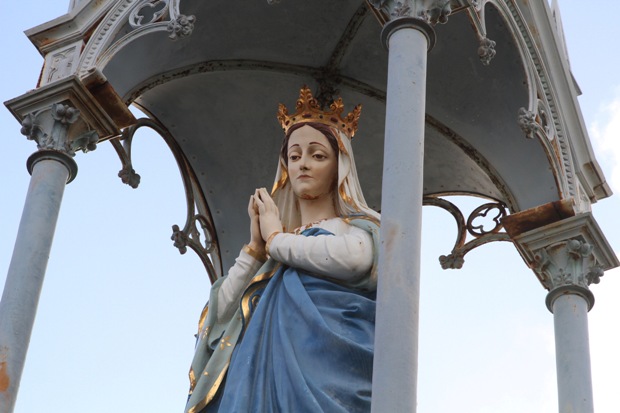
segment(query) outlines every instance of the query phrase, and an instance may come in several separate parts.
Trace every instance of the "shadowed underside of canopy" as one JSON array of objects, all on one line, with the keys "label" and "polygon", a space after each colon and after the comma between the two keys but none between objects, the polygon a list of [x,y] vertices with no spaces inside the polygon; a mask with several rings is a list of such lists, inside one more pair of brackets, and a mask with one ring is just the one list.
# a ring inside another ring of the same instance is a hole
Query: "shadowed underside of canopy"
[{"label": "shadowed underside of canopy", "polygon": [[[125,107],[133,102],[150,115],[152,125],[167,139],[182,169],[188,194],[188,223],[174,235],[181,245],[196,226],[196,214],[211,244],[217,274],[231,263],[246,233],[245,200],[255,187],[271,187],[282,135],[275,117],[278,102],[293,106],[299,86],[307,83],[325,103],[340,95],[349,109],[360,102],[364,107],[354,145],[359,176],[369,205],[380,211],[387,72],[387,52],[380,40],[382,16],[366,2],[360,0],[339,2],[319,1],[298,3],[258,1],[236,6],[226,1],[122,1],[108,2],[82,1],[70,13],[26,32],[46,58],[40,86],[51,84],[76,73],[120,129],[135,122]],[[424,174],[424,195],[432,197],[449,194],[474,194],[499,202],[513,213],[562,200],[573,213],[587,211],[591,203],[611,193],[593,156],[576,101],[577,87],[571,78],[561,33],[546,2],[498,1],[454,2],[449,24],[436,26],[436,42],[428,57]],[[129,158],[116,137],[108,132],[100,139],[112,139],[127,165]],[[131,182],[131,168],[126,168],[125,180]]]}]

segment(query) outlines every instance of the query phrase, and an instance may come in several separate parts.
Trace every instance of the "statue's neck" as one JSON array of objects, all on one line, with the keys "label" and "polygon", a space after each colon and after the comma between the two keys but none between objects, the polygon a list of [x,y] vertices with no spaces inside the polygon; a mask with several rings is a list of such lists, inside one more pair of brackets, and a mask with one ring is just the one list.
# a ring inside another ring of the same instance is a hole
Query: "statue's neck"
[{"label": "statue's neck", "polygon": [[337,215],[333,199],[331,196],[323,196],[315,199],[308,199],[298,198],[301,218],[301,225],[306,225],[315,222],[336,217]]}]

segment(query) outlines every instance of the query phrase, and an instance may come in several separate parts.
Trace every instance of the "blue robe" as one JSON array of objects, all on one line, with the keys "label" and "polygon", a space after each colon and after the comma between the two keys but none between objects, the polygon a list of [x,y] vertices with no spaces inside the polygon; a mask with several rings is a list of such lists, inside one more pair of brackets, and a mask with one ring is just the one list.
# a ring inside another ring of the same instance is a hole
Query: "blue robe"
[{"label": "blue robe", "polygon": [[[227,372],[221,373],[215,393],[211,387],[211,399],[201,413],[226,412],[260,413],[279,412],[370,412],[375,312],[375,291],[358,290],[296,268],[278,264],[267,276],[255,277],[243,295],[237,315],[241,327],[213,328],[208,341],[212,352],[231,352]],[[322,228],[311,228],[301,233],[306,236],[334,235]]]}]

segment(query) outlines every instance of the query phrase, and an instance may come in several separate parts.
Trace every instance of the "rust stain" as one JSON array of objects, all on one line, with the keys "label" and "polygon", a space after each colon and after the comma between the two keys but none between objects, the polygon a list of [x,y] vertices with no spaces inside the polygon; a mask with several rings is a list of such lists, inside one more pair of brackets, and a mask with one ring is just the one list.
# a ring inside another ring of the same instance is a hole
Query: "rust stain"
[{"label": "rust stain", "polygon": [[86,86],[101,106],[105,109],[108,114],[115,122],[119,129],[129,126],[135,123],[136,119],[123,102],[110,83],[106,81],[99,83],[94,82],[85,84]]},{"label": "rust stain", "polygon": [[44,37],[38,40],[38,47],[44,47],[49,45],[53,43],[58,39],[55,38]]},{"label": "rust stain", "polygon": [[504,217],[501,222],[509,235],[512,238],[526,232],[561,220],[575,215],[573,208],[573,202],[570,198],[558,201],[552,202],[529,209]]},{"label": "rust stain", "polygon": [[388,225],[386,229],[385,239],[383,241],[385,244],[384,252],[389,256],[392,250],[394,243],[398,241],[399,229],[399,224],[394,224],[392,225]]},{"label": "rust stain", "polygon": [[4,346],[0,352],[0,392],[6,392],[10,385],[10,378],[7,371],[7,364],[6,360],[8,349]]}]

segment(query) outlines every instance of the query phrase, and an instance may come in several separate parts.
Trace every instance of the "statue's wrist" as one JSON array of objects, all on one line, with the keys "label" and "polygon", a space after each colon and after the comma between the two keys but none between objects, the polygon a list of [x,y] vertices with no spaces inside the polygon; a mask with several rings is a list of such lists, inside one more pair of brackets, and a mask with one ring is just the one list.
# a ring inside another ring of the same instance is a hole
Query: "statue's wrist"
[{"label": "statue's wrist", "polygon": [[281,231],[273,231],[268,237],[265,244],[265,248],[267,255],[270,255],[269,250],[270,252],[270,246],[272,241],[275,237],[277,235],[281,233]]},{"label": "statue's wrist", "polygon": [[243,250],[246,253],[251,256],[258,261],[264,262],[267,258],[266,250],[264,246],[252,241],[248,244],[244,245]]}]

